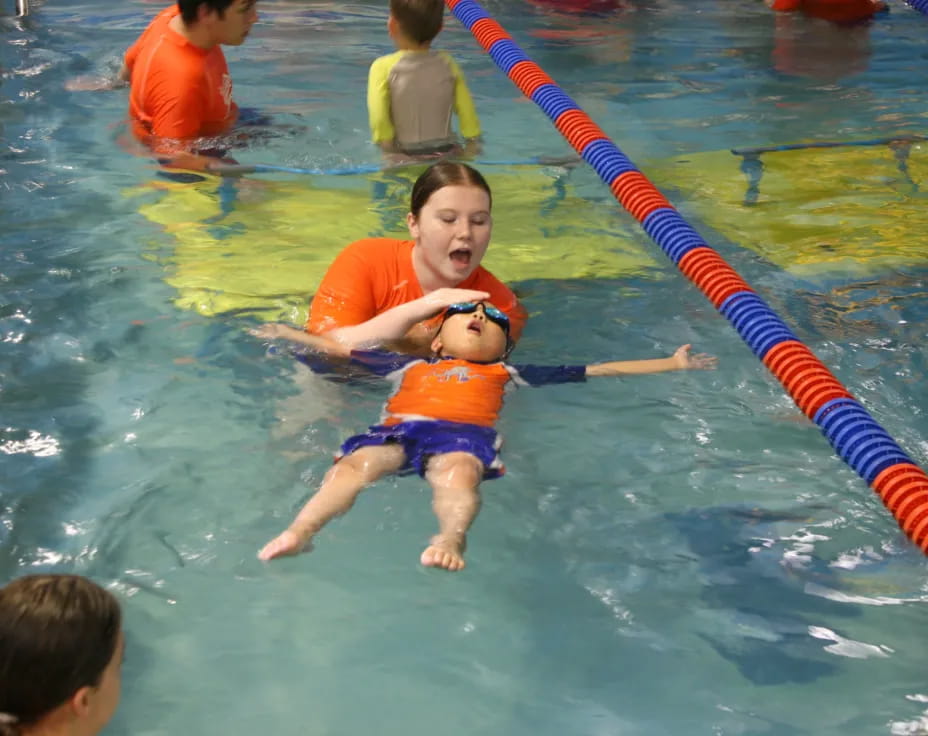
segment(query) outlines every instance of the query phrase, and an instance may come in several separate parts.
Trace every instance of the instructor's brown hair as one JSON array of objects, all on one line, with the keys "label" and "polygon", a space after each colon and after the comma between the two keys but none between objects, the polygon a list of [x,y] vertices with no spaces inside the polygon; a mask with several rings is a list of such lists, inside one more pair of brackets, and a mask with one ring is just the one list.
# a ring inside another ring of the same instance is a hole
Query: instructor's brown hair
[{"label": "instructor's brown hair", "polygon": [[489,185],[479,171],[463,163],[443,161],[432,165],[421,174],[413,185],[410,206],[410,212],[417,219],[422,208],[435,192],[447,186],[471,186],[479,188],[485,191],[492,205],[492,195]]}]

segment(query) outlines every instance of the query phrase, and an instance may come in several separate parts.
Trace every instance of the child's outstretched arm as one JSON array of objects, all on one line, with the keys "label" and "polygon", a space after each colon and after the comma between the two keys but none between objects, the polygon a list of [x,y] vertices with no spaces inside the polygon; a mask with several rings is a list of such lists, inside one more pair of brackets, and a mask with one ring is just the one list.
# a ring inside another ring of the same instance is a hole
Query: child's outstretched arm
[{"label": "child's outstretched arm", "polygon": [[316,335],[279,323],[267,323],[251,331],[251,334],[264,339],[276,339],[280,338],[311,347],[326,354],[338,357],[349,358],[351,353],[351,347],[322,336]]},{"label": "child's outstretched arm", "polygon": [[716,368],[718,361],[716,357],[701,353],[693,355],[690,354],[691,345],[687,344],[677,349],[672,356],[665,358],[628,361],[616,361],[594,364],[586,366],[586,377],[646,374],[682,370],[708,370]]}]

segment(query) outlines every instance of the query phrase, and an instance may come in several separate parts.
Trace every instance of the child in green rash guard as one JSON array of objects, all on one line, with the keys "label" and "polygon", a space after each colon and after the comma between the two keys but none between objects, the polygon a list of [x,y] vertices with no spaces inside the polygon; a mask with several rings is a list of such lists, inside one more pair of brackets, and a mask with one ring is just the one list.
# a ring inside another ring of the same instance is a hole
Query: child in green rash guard
[{"label": "child in green rash guard", "polygon": [[413,155],[447,153],[457,148],[459,141],[452,128],[452,112],[457,115],[462,136],[469,152],[476,152],[477,140],[481,134],[480,125],[469,90],[459,67],[448,53],[431,49],[431,43],[442,28],[444,5],[443,0],[391,0],[388,30],[397,48],[396,52],[376,59],[370,67],[367,98],[372,140],[386,152]]},{"label": "child in green rash guard", "polygon": [[[347,512],[365,486],[390,473],[416,472],[428,481],[433,491],[433,507],[440,529],[419,557],[422,565],[454,571],[463,569],[466,534],[480,507],[479,483],[500,476],[504,470],[499,454],[501,442],[495,428],[505,392],[516,386],[539,386],[553,383],[580,382],[591,376],[613,376],[714,368],[717,359],[706,355],[691,355],[686,344],[666,358],[567,366],[514,365],[504,361],[511,348],[509,316],[485,301],[449,305],[432,345],[432,359],[373,350],[353,350],[351,346],[275,323],[255,330],[257,337],[287,339],[341,358],[394,382],[395,388],[383,410],[380,423],[344,442],[336,462],[326,475],[318,492],[305,505],[288,528],[263,547],[258,555],[263,561],[298,552],[335,516]],[[383,326],[386,333],[404,334],[409,326],[400,322]]]}]

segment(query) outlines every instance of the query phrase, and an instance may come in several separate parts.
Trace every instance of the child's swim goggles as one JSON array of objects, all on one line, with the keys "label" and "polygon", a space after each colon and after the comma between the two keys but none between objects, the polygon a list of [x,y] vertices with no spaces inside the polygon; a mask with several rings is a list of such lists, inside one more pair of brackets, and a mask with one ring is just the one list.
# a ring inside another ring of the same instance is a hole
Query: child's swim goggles
[{"label": "child's swim goggles", "polygon": [[476,312],[478,307],[482,307],[486,318],[500,327],[508,338],[510,329],[510,321],[508,315],[492,305],[482,302],[468,302],[466,303],[458,303],[450,305],[445,311],[443,321],[452,316],[458,314],[467,314]]}]

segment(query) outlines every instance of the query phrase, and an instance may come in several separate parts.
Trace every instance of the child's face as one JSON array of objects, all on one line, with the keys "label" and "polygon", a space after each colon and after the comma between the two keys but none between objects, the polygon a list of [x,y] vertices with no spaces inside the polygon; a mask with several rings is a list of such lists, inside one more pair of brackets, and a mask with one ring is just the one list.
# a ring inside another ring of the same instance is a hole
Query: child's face
[{"label": "child's face", "polygon": [[434,192],[420,210],[417,218],[411,214],[407,218],[410,235],[417,242],[413,254],[413,263],[421,284],[434,288],[458,285],[472,274],[480,264],[489,244],[492,226],[489,196],[482,188],[466,185],[448,185]]},{"label": "child's face", "polygon": [[[438,355],[449,356],[479,362],[491,362],[502,359],[508,347],[508,333],[498,322],[506,318],[491,305],[479,303],[471,310],[453,313],[445,318],[438,334],[432,344],[432,351]],[[487,312],[488,308],[491,312],[492,317],[488,317]],[[448,309],[453,312],[458,304]],[[465,308],[469,305],[460,305]]]},{"label": "child's face", "polygon": [[256,0],[236,0],[221,13],[215,11],[208,17],[213,26],[214,35],[218,42],[226,45],[237,46],[243,44],[252,26],[259,19],[256,7]]}]

